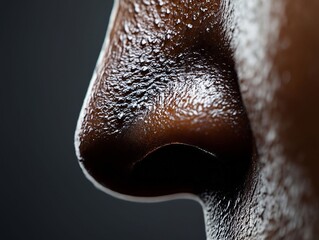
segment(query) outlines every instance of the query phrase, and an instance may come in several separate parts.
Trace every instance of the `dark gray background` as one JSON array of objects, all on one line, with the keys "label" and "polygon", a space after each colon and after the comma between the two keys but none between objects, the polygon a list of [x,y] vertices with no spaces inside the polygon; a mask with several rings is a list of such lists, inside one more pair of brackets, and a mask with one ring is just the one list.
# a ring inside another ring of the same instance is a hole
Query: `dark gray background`
[{"label": "dark gray background", "polygon": [[127,202],[115,199],[95,189],[91,183],[85,179],[76,160],[73,144],[73,135],[79,111],[104,38],[112,2],[105,0],[84,1],[74,0],[56,0],[52,1],[36,0],[22,0],[18,1],[1,1],[0,14],[1,39],[0,50],[1,54],[0,121],[0,167],[1,171],[0,180],[0,239],[6,240],[11,239],[37,240],[92,239],[125,240],[129,239],[148,240],[205,239],[203,217],[199,204],[191,201],[184,200],[155,204],[144,204]]}]

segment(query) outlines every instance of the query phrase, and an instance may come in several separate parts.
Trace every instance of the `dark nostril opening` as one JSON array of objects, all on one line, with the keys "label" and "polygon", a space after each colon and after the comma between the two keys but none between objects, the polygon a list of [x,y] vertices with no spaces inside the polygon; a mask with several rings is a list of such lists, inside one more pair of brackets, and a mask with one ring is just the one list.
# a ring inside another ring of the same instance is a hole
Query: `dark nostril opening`
[{"label": "dark nostril opening", "polygon": [[132,174],[130,180],[137,192],[137,195],[144,196],[157,196],[178,193],[191,193],[198,194],[204,191],[231,191],[237,188],[244,180],[247,170],[248,164],[241,161],[241,167],[234,165],[234,160],[227,159],[227,157],[217,156],[194,146],[182,144],[171,144],[160,147],[148,154],[145,158],[133,165]]}]

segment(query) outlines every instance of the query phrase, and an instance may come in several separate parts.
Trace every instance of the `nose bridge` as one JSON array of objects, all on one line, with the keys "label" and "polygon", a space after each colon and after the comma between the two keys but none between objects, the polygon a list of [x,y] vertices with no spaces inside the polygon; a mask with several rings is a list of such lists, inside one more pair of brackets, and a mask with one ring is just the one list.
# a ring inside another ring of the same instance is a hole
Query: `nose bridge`
[{"label": "nose bridge", "polygon": [[[147,196],[184,191],[194,192],[191,174],[169,176],[165,177],[165,172],[154,175],[161,176],[150,180],[156,185],[144,186],[149,179],[144,177],[144,172],[153,172],[157,168],[143,167],[143,182],[131,172],[135,165],[161,147],[177,143],[196,147],[214,155],[226,162],[227,168],[234,169],[238,166],[246,166],[251,146],[249,125],[237,86],[237,77],[232,64],[221,48],[216,48],[216,44],[209,41],[199,41],[196,34],[202,32],[198,27],[185,24],[186,31],[179,31],[174,41],[169,38],[164,39],[156,26],[142,26],[135,14],[131,15],[126,1],[122,1],[119,6],[116,19],[110,32],[110,37],[103,60],[97,67],[97,75],[88,100],[84,106],[84,113],[79,121],[77,133],[78,145],[78,156],[84,169],[99,185],[117,192],[139,196]],[[190,151],[189,156],[182,155],[189,166],[183,170],[190,171],[195,164],[197,169],[201,169],[201,165],[196,162],[198,157],[210,161],[201,155]],[[170,153],[156,155],[156,161],[173,160],[162,158],[178,157],[173,148],[169,148]],[[188,33],[190,38],[183,47],[173,47],[186,38]],[[181,186],[179,176],[186,177],[188,186]],[[165,182],[166,186],[159,186],[160,191],[155,190],[161,182]],[[151,39],[145,40],[145,36],[158,36]],[[172,164],[165,162],[165,167],[161,166],[161,170]],[[169,185],[179,187],[167,190]],[[135,12],[141,9],[134,5]],[[180,171],[173,168],[173,172]],[[173,166],[181,166],[180,163]],[[199,179],[201,174],[198,170]]]}]

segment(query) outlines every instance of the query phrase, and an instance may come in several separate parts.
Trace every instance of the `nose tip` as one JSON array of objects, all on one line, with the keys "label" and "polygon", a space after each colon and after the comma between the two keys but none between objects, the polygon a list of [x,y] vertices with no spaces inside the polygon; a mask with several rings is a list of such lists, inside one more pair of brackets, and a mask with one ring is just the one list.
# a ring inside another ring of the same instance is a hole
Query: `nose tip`
[{"label": "nose tip", "polygon": [[[127,107],[131,104],[132,98],[120,92],[113,91],[112,102],[100,93],[101,87],[94,90],[84,115],[80,121],[77,133],[78,155],[82,166],[92,179],[102,187],[123,194],[143,197],[148,196],[157,196],[178,193],[192,193],[197,194],[206,189],[219,190],[235,187],[241,180],[246,170],[250,160],[251,144],[249,125],[241,100],[236,81],[236,74],[232,71],[223,71],[211,65],[204,72],[193,69],[179,72],[169,76],[170,80],[167,86],[147,99],[136,98],[134,104],[146,105],[141,109]],[[107,111],[103,111],[104,106],[108,107]],[[107,78],[115,77],[110,74]]]}]

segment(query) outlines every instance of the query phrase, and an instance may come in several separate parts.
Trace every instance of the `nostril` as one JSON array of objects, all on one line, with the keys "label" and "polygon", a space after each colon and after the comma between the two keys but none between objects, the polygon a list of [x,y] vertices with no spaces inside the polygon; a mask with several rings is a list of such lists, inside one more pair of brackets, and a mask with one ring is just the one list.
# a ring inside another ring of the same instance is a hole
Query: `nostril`
[{"label": "nostril", "polygon": [[188,193],[197,195],[207,191],[219,192],[223,193],[236,191],[241,187],[245,180],[252,160],[248,145],[241,144],[239,152],[234,145],[229,145],[224,151],[219,147],[216,148],[210,145],[213,139],[202,137],[201,145],[195,145],[178,142],[164,143],[151,148],[141,148],[132,142],[128,142],[122,139],[112,140],[109,139],[86,143],[83,141],[80,148],[81,164],[88,177],[104,190],[110,192],[109,190],[119,193],[139,197],[153,197],[162,196],[180,193]]},{"label": "nostril", "polygon": [[178,193],[185,193],[185,192],[197,194],[207,190],[218,191],[227,191],[237,186],[241,181],[240,177],[245,175],[246,167],[243,163],[241,168],[235,168],[229,164],[229,160],[194,146],[182,144],[170,144],[161,147],[149,153],[140,161],[133,165],[131,180],[139,195],[148,196],[157,196]]}]

